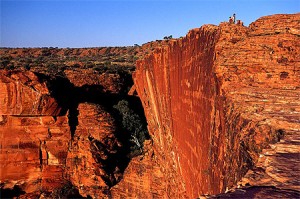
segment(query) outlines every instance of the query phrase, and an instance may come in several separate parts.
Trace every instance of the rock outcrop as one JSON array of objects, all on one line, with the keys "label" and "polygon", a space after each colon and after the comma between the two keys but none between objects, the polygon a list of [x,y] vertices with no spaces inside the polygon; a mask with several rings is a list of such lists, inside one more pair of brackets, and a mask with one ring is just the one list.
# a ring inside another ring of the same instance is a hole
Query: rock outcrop
[{"label": "rock outcrop", "polygon": [[[269,175],[268,185],[277,185],[279,182],[282,188],[300,189],[297,183],[299,173],[293,175],[290,170],[299,163],[299,135],[300,131],[299,108],[300,79],[299,56],[299,44],[300,14],[292,15],[276,15],[262,18],[247,27],[234,24],[222,23],[218,26],[206,25],[198,29],[191,30],[186,37],[176,40],[171,40],[167,47],[158,48],[155,52],[144,59],[137,62],[137,68],[134,79],[137,92],[142,101],[148,123],[149,132],[153,140],[154,153],[165,179],[169,179],[164,190],[170,190],[170,197],[177,196],[195,198],[205,194],[216,194],[227,190],[238,182],[244,176],[248,169],[254,166],[257,162],[262,149],[270,147],[269,143],[276,143],[284,133],[283,143],[288,144],[295,141],[293,150],[279,150],[282,157],[267,158],[275,162],[270,164],[273,172],[269,172],[271,167],[265,164],[261,170]],[[284,165],[282,158],[288,158],[295,163],[289,163],[283,171],[291,173],[272,177],[277,165]],[[265,184],[251,181],[250,185]]]},{"label": "rock outcrop", "polygon": [[1,79],[1,92],[0,97],[1,101],[0,106],[0,115],[46,115],[57,116],[61,112],[60,108],[54,99],[50,97],[49,91],[45,83],[40,81],[37,76],[30,72],[18,72],[12,73],[9,71],[1,71],[0,77]]},{"label": "rock outcrop", "polygon": [[51,191],[61,186],[66,182],[63,176],[63,172],[68,150],[68,146],[71,135],[67,116],[61,114],[62,109],[51,95],[45,83],[38,79],[36,75],[30,72],[22,72],[0,71],[0,86],[1,92],[0,99],[1,103],[0,114],[1,152],[1,174],[0,178],[1,182],[1,188],[12,188],[17,185],[21,187],[23,191],[30,193],[40,191]]},{"label": "rock outcrop", "polygon": [[85,196],[89,195],[94,198],[100,198],[107,189],[112,185],[116,183],[122,175],[121,171],[115,161],[116,159],[114,156],[118,155],[118,150],[120,150],[122,145],[117,139],[114,134],[116,126],[114,123],[113,117],[108,114],[101,106],[93,104],[83,103],[85,104],[79,104],[78,109],[79,114],[78,117],[78,124],[76,129],[70,152],[68,154],[68,162],[67,164],[71,182],[76,186],[80,188],[80,193]]},{"label": "rock outcrop", "polygon": [[1,150],[1,173],[0,177],[1,187],[1,197],[40,198],[38,197],[55,198],[63,196],[68,197],[91,197],[95,198],[108,197],[109,189],[121,180],[125,169],[132,157],[130,156],[132,144],[130,140],[130,133],[122,127],[122,120],[113,106],[123,99],[138,106],[139,98],[132,96],[127,96],[128,92],[133,83],[130,75],[125,72],[117,73],[103,73],[86,69],[77,69],[72,72],[68,70],[64,71],[64,76],[51,77],[45,74],[19,70],[0,70],[0,102],[1,100],[0,121]]},{"label": "rock outcrop", "polygon": [[[237,24],[222,23],[218,26],[208,25],[189,31],[186,37],[146,43],[143,47],[75,49],[0,49],[1,60],[0,83],[0,136],[1,140],[0,157],[0,179],[1,197],[42,198],[72,197],[113,198],[196,198],[200,197],[223,198],[262,197],[272,194],[276,197],[297,198],[300,193],[299,181],[300,125],[300,14],[264,16],[247,27]],[[137,57],[136,70],[131,79],[134,61]],[[144,129],[147,122],[150,137]]]}]

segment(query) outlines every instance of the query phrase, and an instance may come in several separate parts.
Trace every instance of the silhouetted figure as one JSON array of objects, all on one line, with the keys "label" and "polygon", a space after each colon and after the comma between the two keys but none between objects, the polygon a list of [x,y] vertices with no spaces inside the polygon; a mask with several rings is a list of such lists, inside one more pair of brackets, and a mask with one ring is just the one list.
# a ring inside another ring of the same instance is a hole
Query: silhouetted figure
[{"label": "silhouetted figure", "polygon": [[236,21],[236,17],[235,12],[232,17],[233,23],[234,25]]},{"label": "silhouetted figure", "polygon": [[234,13],[233,15],[229,17],[229,23],[231,24],[235,24],[236,22],[236,16]]}]

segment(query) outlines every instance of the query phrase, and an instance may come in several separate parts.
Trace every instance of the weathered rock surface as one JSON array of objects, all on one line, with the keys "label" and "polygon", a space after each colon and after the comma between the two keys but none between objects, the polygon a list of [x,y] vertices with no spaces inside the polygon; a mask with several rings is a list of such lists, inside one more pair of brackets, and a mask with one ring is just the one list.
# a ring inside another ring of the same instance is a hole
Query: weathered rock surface
[{"label": "weathered rock surface", "polygon": [[80,188],[79,193],[83,196],[90,196],[94,198],[100,198],[108,192],[109,187],[119,181],[122,176],[123,164],[122,163],[122,157],[117,158],[119,150],[121,150],[122,145],[115,136],[116,126],[113,117],[108,114],[101,106],[93,104],[83,103],[85,104],[79,104],[78,109],[79,113],[78,120],[78,125],[76,129],[70,152],[68,154],[68,173],[70,176],[70,180],[75,186]]},{"label": "weathered rock surface", "polygon": [[[176,186],[175,182],[171,179],[165,177],[168,170],[162,170],[163,166],[160,161],[155,154],[153,147],[153,143],[150,141],[145,141],[144,146],[144,151],[145,153],[141,156],[136,157],[131,160],[123,175],[123,178],[120,182],[110,189],[110,195],[114,198],[175,198],[179,198],[184,190],[179,187],[171,187],[170,185]],[[171,174],[170,172],[166,175]]]},{"label": "weathered rock surface", "polygon": [[47,115],[56,116],[60,114],[60,108],[55,100],[51,97],[48,89],[45,82],[41,82],[35,74],[31,72],[13,72],[4,70],[0,70],[0,86],[1,90],[0,95],[0,115]]},{"label": "weathered rock surface", "polygon": [[300,195],[299,191],[292,190],[288,189],[280,189],[273,186],[252,186],[250,187],[238,189],[236,191],[227,193],[225,194],[219,194],[218,196],[214,197],[207,197],[209,198],[228,199],[236,199],[247,198],[245,199],[252,198],[261,198],[272,199],[277,198],[275,199],[286,198],[291,198],[295,199],[300,197]]},{"label": "weathered rock surface", "polygon": [[129,88],[126,88],[126,86],[131,84],[131,78],[122,77],[121,74],[100,73],[96,71],[92,70],[77,69],[75,70],[65,70],[64,72],[66,75],[68,79],[74,86],[79,87],[101,85],[100,90],[101,88],[101,92],[108,93],[112,93],[116,94],[126,91],[124,92],[129,91]]},{"label": "weathered rock surface", "polygon": [[[72,74],[66,70],[66,77],[51,78],[44,74],[20,71],[0,70],[0,87],[1,91],[0,98],[1,103],[0,122],[0,129],[1,147],[0,151],[1,171],[0,175],[1,189],[1,197],[42,198],[56,198],[61,195],[67,197],[85,197],[89,196],[95,198],[108,197],[109,188],[119,182],[129,161],[127,148],[123,146],[126,135],[122,135],[123,131],[117,123],[115,115],[111,115],[113,105],[125,97],[132,83],[126,74],[100,74],[96,71],[92,75],[91,70],[78,69]],[[80,70],[81,74],[75,73]]]},{"label": "weathered rock surface", "polygon": [[281,151],[282,155],[272,159],[274,167],[272,173],[276,171],[276,165],[284,165],[282,161],[283,156],[290,161],[282,171],[287,173],[277,177],[271,184],[277,185],[280,181],[282,188],[300,189],[296,186],[299,174],[291,174],[291,169],[298,165],[299,159],[298,137],[300,132],[300,117],[299,102],[300,84],[299,51],[300,41],[298,36],[300,15],[276,15],[262,18],[247,27],[227,23],[223,23],[219,26],[207,25],[190,31],[187,36],[182,39],[172,41],[169,46],[157,49],[154,53],[142,60],[137,62],[137,70],[134,76],[135,85],[143,104],[153,142],[154,151],[165,179],[172,179],[167,186],[172,187],[171,196],[178,194],[178,190],[185,190],[180,197],[196,198],[203,194],[214,194],[222,192],[234,185],[241,179],[248,169],[256,163],[262,149],[272,147],[268,143],[277,141],[283,132],[286,136],[283,140],[289,147],[294,146],[294,150]]},{"label": "weathered rock surface", "polygon": [[0,99],[1,103],[0,120],[1,152],[0,154],[1,166],[1,174],[0,178],[1,184],[1,188],[12,188],[16,185],[20,186],[23,191],[30,193],[44,191],[51,191],[65,183],[63,173],[65,162],[67,157],[68,145],[70,138],[70,131],[67,116],[59,116],[61,109],[54,98],[52,98],[49,91],[44,83],[39,81],[37,76],[29,72],[22,73],[20,72],[1,71],[1,94]]},{"label": "weathered rock surface", "polygon": [[[232,48],[228,58],[221,58],[219,63],[226,69],[223,78],[229,78],[230,80],[223,84],[228,90],[236,84],[239,83],[240,88],[236,86],[228,95],[232,100],[235,105],[241,107],[241,116],[250,120],[252,123],[257,122],[259,126],[268,126],[280,133],[285,134],[278,143],[269,144],[265,149],[257,151],[255,157],[255,161],[259,157],[253,168],[249,170],[239,183],[239,186],[262,186],[257,189],[263,190],[264,186],[276,188],[274,197],[279,197],[282,189],[283,196],[287,198],[296,198],[300,196],[300,188],[299,173],[300,158],[299,154],[300,150],[300,100],[300,61],[299,52],[300,42],[299,35],[300,25],[299,21],[300,15],[282,15],[263,17],[250,25],[249,39],[241,42],[242,49],[246,49],[247,54],[240,49]],[[231,63],[235,57],[243,57],[247,60],[251,59],[252,61],[248,63]],[[256,145],[268,140],[265,136],[261,139],[254,141]],[[288,190],[296,190],[293,196],[284,195]],[[227,42],[224,46],[230,47],[230,43]],[[224,50],[221,42],[219,49]],[[246,188],[246,193],[252,188]],[[275,25],[270,26],[271,23]]]}]

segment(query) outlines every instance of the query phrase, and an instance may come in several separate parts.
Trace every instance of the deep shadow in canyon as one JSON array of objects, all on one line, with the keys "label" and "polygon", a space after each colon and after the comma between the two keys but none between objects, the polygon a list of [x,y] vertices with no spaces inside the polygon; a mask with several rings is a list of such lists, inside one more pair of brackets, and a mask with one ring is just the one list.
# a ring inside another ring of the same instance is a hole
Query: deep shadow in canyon
[{"label": "deep shadow in canyon", "polygon": [[[112,177],[115,168],[119,168],[121,173],[123,173],[133,157],[143,154],[142,144],[145,140],[150,138],[147,128],[147,124],[142,105],[139,97],[128,95],[128,91],[132,87],[133,83],[131,74],[123,73],[119,74],[125,83],[117,94],[109,91],[104,91],[103,85],[84,85],[80,87],[74,86],[66,77],[57,76],[54,78],[37,72],[36,74],[41,82],[45,82],[49,90],[51,95],[57,102],[61,109],[60,115],[68,115],[68,118],[72,142],[78,125],[78,117],[79,113],[78,108],[79,104],[84,103],[99,105],[113,117],[116,125],[115,128],[114,135],[122,144],[122,146],[117,153],[113,154],[106,153],[105,145],[104,145],[99,141],[90,136],[88,138],[91,144],[91,148],[90,149],[96,162],[103,164],[103,168],[107,175],[100,176],[110,188],[123,178],[117,178]],[[132,114],[132,119],[136,119],[138,121],[132,121],[133,124],[137,122],[140,123],[138,127],[143,135],[138,137],[138,141],[141,145],[137,147],[135,142],[132,141],[132,137],[137,129],[125,129],[122,114]],[[121,113],[116,107],[120,101],[128,103],[129,113]],[[104,160],[99,157],[99,150],[104,153],[108,154],[108,158]]]},{"label": "deep shadow in canyon", "polygon": [[26,193],[26,192],[21,189],[18,185],[16,185],[11,189],[3,189],[1,185],[0,196],[2,198],[12,198],[17,197]]}]

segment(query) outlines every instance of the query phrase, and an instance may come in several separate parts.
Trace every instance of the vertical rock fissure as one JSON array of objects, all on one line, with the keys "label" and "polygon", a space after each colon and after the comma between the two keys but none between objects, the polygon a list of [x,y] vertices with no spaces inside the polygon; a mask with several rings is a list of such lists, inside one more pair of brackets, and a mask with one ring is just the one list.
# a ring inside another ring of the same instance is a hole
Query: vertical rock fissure
[{"label": "vertical rock fissure", "polygon": [[43,151],[42,143],[43,145],[42,140],[40,140],[39,155],[39,159],[41,170],[43,169],[43,152],[42,149]]},{"label": "vertical rock fissure", "polygon": [[75,134],[76,128],[78,124],[78,113],[79,115],[78,108],[78,103],[74,102],[70,103],[68,110],[69,110],[68,115],[68,117],[69,121],[68,121],[70,129],[71,135],[71,139],[73,139]]}]

